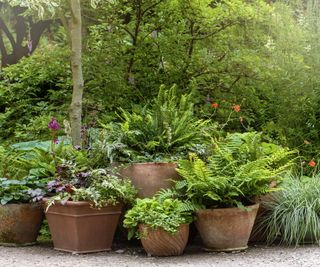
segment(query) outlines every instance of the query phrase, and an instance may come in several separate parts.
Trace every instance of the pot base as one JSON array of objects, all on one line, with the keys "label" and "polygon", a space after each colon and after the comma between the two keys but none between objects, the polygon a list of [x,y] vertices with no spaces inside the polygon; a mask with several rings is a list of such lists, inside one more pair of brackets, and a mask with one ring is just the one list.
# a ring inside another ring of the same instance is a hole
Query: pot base
[{"label": "pot base", "polygon": [[72,250],[57,248],[54,247],[54,250],[65,252],[76,254],[85,254],[90,253],[107,252],[112,251],[112,249],[111,248],[105,249],[89,250],[82,250],[80,251]]},{"label": "pot base", "polygon": [[247,246],[243,246],[245,247],[231,248],[222,249],[206,248],[207,247],[203,248],[203,249],[208,252],[227,252],[242,251],[246,250],[249,247]]},{"label": "pot base", "polygon": [[32,246],[37,244],[37,242],[32,242],[30,243],[20,243],[22,244],[16,243],[0,243],[0,246],[9,247],[21,247]]}]

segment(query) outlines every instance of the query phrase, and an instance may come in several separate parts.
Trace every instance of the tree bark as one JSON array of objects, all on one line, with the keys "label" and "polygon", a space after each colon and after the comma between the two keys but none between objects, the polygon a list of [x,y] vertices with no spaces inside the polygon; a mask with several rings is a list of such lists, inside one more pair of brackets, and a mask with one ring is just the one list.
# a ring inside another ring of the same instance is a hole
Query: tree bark
[{"label": "tree bark", "polygon": [[69,110],[70,121],[71,127],[71,132],[72,144],[75,146],[82,146],[81,137],[81,129],[82,107],[83,90],[84,86],[82,67],[82,28],[81,11],[81,7],[80,0],[70,0],[70,5],[72,14],[69,25],[70,27],[71,49],[71,64],[72,72],[73,88],[72,101]]}]

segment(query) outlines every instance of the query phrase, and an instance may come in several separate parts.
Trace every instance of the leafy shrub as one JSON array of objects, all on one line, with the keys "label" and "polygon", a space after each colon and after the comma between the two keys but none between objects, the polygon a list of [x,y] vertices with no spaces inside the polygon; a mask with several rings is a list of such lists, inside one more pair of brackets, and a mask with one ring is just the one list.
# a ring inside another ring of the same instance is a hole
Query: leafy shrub
[{"label": "leafy shrub", "polygon": [[47,120],[54,114],[59,118],[65,116],[68,100],[71,96],[71,73],[69,63],[69,55],[66,49],[55,46],[49,46],[45,49],[37,49],[37,52],[30,57],[22,59],[19,63],[10,66],[0,71],[0,126],[2,130],[0,136],[2,140],[10,139],[14,141],[30,140],[42,137],[47,134]]},{"label": "leafy shrub", "polygon": [[192,219],[192,211],[188,210],[187,206],[181,201],[176,199],[166,199],[162,201],[155,198],[150,199],[146,198],[144,199],[137,199],[135,205],[125,214],[124,227],[128,228],[128,238],[130,239],[135,236],[140,238],[142,233],[137,233],[138,225],[141,224],[145,224],[153,229],[160,228],[172,234],[176,232],[181,224],[191,223]]}]

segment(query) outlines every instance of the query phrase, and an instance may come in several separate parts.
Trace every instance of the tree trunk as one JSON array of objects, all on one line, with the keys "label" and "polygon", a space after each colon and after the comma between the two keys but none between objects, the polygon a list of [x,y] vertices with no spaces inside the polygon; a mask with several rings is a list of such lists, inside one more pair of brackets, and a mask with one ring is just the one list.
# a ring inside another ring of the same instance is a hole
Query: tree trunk
[{"label": "tree trunk", "polygon": [[83,79],[82,64],[82,30],[81,11],[81,7],[80,0],[70,0],[70,5],[72,13],[72,16],[70,20],[70,27],[71,49],[71,64],[72,70],[73,88],[72,101],[69,110],[70,121],[71,127],[71,132],[72,144],[75,146],[82,146],[81,137],[81,128],[82,106],[82,102],[84,83]]}]

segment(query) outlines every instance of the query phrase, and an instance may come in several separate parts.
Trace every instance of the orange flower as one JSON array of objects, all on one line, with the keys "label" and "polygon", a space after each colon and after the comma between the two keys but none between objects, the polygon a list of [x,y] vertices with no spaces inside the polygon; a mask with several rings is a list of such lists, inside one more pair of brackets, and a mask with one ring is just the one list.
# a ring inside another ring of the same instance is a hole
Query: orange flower
[{"label": "orange flower", "polygon": [[211,106],[213,108],[218,108],[219,104],[217,103],[212,103]]},{"label": "orange flower", "polygon": [[313,160],[312,160],[307,164],[311,167],[315,167],[316,166],[316,162]]},{"label": "orange flower", "polygon": [[232,107],[234,111],[238,113],[239,111],[240,113],[241,107],[240,105],[239,105],[233,105]]}]

